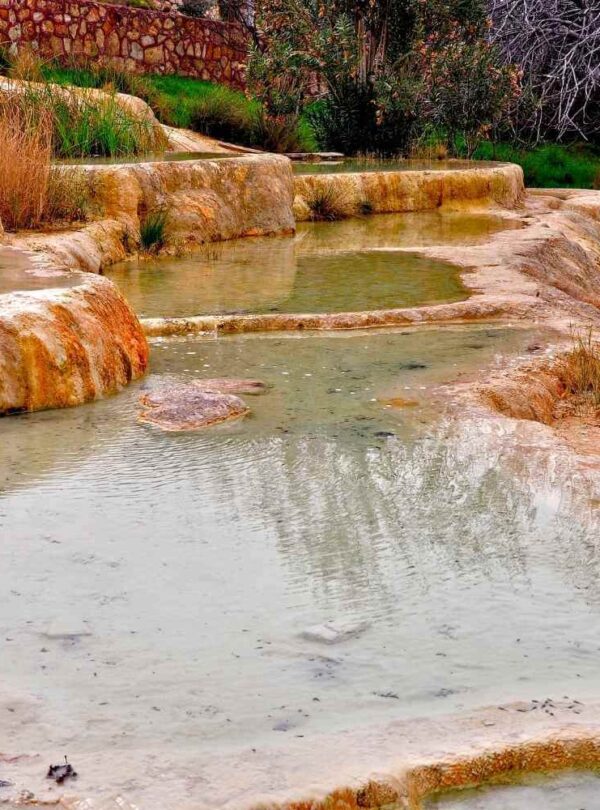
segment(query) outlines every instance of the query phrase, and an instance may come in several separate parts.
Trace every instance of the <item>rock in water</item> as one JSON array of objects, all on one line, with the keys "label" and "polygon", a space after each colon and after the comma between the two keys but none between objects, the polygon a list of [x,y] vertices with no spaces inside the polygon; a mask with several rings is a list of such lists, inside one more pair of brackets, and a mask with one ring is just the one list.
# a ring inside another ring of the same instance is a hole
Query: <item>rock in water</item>
[{"label": "rock in water", "polygon": [[267,384],[259,380],[245,379],[201,379],[192,381],[194,386],[203,391],[211,393],[234,394],[259,395],[265,393],[268,389]]},{"label": "rock in water", "polygon": [[210,426],[223,422],[244,417],[249,413],[249,409],[242,399],[234,395],[209,392],[204,391],[196,385],[192,383],[184,385],[173,385],[144,395],[139,399],[143,409],[138,417],[140,421],[157,426],[163,430],[172,432],[183,431],[191,431]]},{"label": "rock in water", "polygon": [[329,621],[329,622],[309,628],[301,634],[303,638],[310,641],[314,641],[326,644],[336,644],[356,637],[360,635],[370,627],[370,623],[366,621]]}]

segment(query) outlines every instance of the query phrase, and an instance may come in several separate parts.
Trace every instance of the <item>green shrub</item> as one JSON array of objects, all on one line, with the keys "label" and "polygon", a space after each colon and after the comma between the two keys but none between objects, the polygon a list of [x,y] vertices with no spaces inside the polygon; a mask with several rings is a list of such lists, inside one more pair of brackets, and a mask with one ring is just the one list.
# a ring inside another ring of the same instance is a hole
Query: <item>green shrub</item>
[{"label": "green shrub", "polygon": [[114,94],[106,94],[100,97],[54,89],[49,85],[39,87],[29,87],[21,96],[21,103],[41,112],[46,111],[50,114],[53,128],[52,143],[54,156],[60,158],[83,158],[93,156],[122,157],[159,151],[165,147],[165,140],[159,136],[150,121],[143,119],[124,108]]},{"label": "green shrub", "polygon": [[258,104],[250,102],[241,94],[224,87],[215,87],[210,91],[192,101],[191,112],[191,125],[194,130],[215,138],[248,146],[256,145],[260,109]]},{"label": "green shrub", "polygon": [[261,110],[257,118],[253,140],[256,145],[265,150],[282,153],[293,152],[313,152],[319,149],[312,127],[309,122],[294,114],[286,115],[267,115],[265,111]]},{"label": "green shrub", "polygon": [[595,188],[600,170],[600,159],[587,147],[567,146],[548,144],[531,149],[519,149],[509,144],[484,142],[478,148],[474,155],[475,159],[492,160],[516,163],[522,166],[524,172],[526,185],[530,187],[551,188],[570,187],[588,189]]},{"label": "green shrub", "polygon": [[182,76],[136,76],[109,64],[78,61],[63,67],[53,62],[43,63],[41,68],[44,81],[65,86],[105,89],[128,94],[142,98],[150,105],[159,121],[170,126],[193,129],[208,136],[246,146],[281,152],[290,151],[317,151],[318,144],[308,117],[267,115],[260,102],[246,97],[242,92],[221,85]]},{"label": "green shrub", "polygon": [[142,220],[140,227],[140,242],[141,246],[144,251],[156,251],[165,245],[167,238],[167,230],[169,215],[168,209],[164,206],[159,206],[148,212]]}]

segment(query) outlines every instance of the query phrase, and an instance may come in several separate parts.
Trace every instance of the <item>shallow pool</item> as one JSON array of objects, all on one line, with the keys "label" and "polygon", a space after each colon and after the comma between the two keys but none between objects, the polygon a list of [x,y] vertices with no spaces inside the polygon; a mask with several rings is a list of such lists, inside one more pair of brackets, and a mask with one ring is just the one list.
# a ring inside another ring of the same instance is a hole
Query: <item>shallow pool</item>
[{"label": "shallow pool", "polygon": [[208,245],[187,256],[128,262],[110,268],[106,274],[116,282],[138,314],[147,317],[182,317],[201,314],[337,312],[388,309],[462,300],[468,296],[456,266],[400,250],[439,244],[470,244],[487,239],[493,233],[520,224],[494,215],[425,213],[416,215],[390,215],[349,222],[300,225],[295,238],[251,239]]},{"label": "shallow pool", "polygon": [[243,156],[243,153],[237,154],[223,151],[225,152],[165,152],[152,154],[104,157],[104,156],[77,158],[73,158],[57,161],[60,165],[122,165],[161,162],[170,162],[204,160],[218,160]]},{"label": "shallow pool", "polygon": [[595,773],[570,773],[546,778],[533,776],[522,778],[520,784],[480,788],[476,790],[456,792],[450,795],[440,797],[425,804],[427,810],[538,810],[600,810],[600,775]]},{"label": "shallow pool", "polygon": [[486,161],[454,160],[395,159],[387,159],[357,158],[355,159],[347,159],[337,162],[295,162],[293,167],[296,174],[329,174],[367,172],[446,171],[451,170],[456,171],[499,167],[503,164]]},{"label": "shallow pool", "polygon": [[[535,333],[492,327],[449,328],[311,337],[255,336],[156,342],[151,377],[115,398],[76,409],[0,419],[0,566],[11,575],[0,579],[0,701],[4,750],[74,752],[142,749],[177,759],[178,750],[218,751],[386,721],[395,716],[431,715],[507,699],[569,694],[578,696],[597,685],[597,626],[600,616],[599,533],[589,487],[566,458],[534,452],[527,424],[484,420],[464,412],[457,422],[434,393],[438,383],[460,379],[505,353],[524,351]],[[256,376],[272,386],[265,396],[248,399],[253,416],[236,424],[193,434],[165,434],[136,422],[138,395],[166,378],[187,379],[221,376]],[[315,627],[332,620],[356,631],[338,644],[324,643]]]},{"label": "shallow pool", "polygon": [[80,276],[72,273],[53,271],[43,271],[32,266],[30,258],[25,254],[7,247],[0,247],[0,295],[15,292],[42,290],[50,288],[75,286],[81,280]]}]

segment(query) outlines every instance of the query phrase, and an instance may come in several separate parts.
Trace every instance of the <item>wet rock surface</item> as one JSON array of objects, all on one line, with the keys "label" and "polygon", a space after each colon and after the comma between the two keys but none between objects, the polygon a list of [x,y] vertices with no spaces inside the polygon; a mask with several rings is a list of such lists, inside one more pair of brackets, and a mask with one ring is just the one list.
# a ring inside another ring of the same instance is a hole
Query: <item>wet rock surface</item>
[{"label": "wet rock surface", "polygon": [[249,413],[249,409],[243,400],[233,394],[221,393],[214,390],[208,391],[193,383],[164,386],[155,391],[144,394],[140,398],[141,409],[138,421],[153,425],[169,432],[181,432],[197,430],[244,417]]},{"label": "wet rock surface", "polygon": [[367,621],[349,621],[331,621],[311,627],[303,631],[301,635],[303,639],[329,645],[337,644],[358,637],[368,630],[371,624]]},{"label": "wet rock surface", "polygon": [[138,320],[114,285],[106,279],[73,274],[77,283],[74,287],[7,294],[0,297],[0,415],[12,413],[78,405],[118,391],[127,384],[145,373],[148,360],[148,346]]},{"label": "wet rock surface", "polygon": [[209,393],[234,394],[259,395],[266,393],[269,387],[263,382],[259,380],[245,379],[227,379],[215,378],[217,379],[197,380],[193,382],[194,387],[202,391]]}]

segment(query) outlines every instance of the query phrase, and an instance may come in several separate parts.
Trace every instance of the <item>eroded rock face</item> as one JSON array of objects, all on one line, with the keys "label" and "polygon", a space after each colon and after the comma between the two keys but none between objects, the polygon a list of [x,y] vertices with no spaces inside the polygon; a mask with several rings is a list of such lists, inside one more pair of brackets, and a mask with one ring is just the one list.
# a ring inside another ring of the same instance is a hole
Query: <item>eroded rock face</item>
[{"label": "eroded rock face", "polygon": [[215,160],[146,163],[131,165],[86,167],[94,193],[94,201],[102,217],[120,222],[131,232],[139,233],[140,225],[147,212],[161,205],[168,210],[168,230],[171,241],[190,245],[249,236],[292,234],[295,228],[293,209],[293,182],[291,164],[287,158],[274,155],[253,155]]},{"label": "eroded rock face", "polygon": [[310,220],[310,210],[307,200],[315,190],[333,189],[335,193],[358,210],[367,202],[374,213],[384,213],[428,211],[444,207],[466,207],[470,205],[498,204],[510,208],[516,207],[524,195],[524,181],[522,169],[518,166],[506,164],[491,168],[487,167],[463,170],[386,171],[343,174],[299,175],[294,178],[294,213],[298,222]]},{"label": "eroded rock face", "polygon": [[139,415],[139,421],[158,427],[167,432],[175,432],[192,431],[212,426],[224,422],[242,418],[249,413],[249,409],[242,399],[234,395],[215,392],[208,392],[193,383],[176,384],[164,385],[156,391],[144,394],[139,398],[142,409]]},{"label": "eroded rock face", "polygon": [[105,278],[78,276],[78,285],[69,288],[15,293],[0,296],[0,415],[25,411],[74,406],[117,392],[128,383],[144,375],[148,361],[148,346],[138,320],[115,286]]}]

